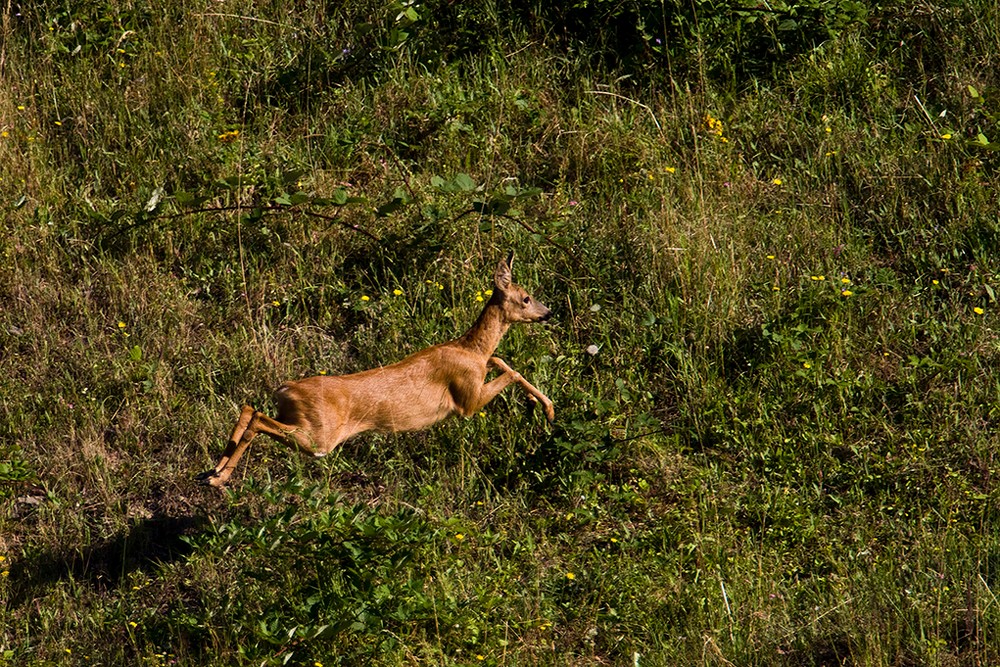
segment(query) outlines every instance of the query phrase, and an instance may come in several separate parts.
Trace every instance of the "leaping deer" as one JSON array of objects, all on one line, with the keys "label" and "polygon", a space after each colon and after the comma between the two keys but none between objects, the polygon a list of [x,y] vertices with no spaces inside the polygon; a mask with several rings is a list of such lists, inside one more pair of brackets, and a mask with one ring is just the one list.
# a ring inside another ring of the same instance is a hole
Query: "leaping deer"
[{"label": "leaping deer", "polygon": [[[511,252],[507,259],[499,262],[494,277],[494,290],[475,323],[459,338],[421,350],[391,365],[344,376],[317,376],[283,383],[274,393],[279,415],[274,419],[248,405],[243,407],[224,453],[215,468],[199,475],[197,479],[208,485],[220,487],[227,483],[240,459],[257,433],[264,433],[279,441],[316,456],[324,456],[353,435],[372,429],[387,432],[422,430],[454,414],[471,417],[509,385],[516,382],[535,400],[542,403],[547,419],[554,421],[553,402],[499,358],[493,355],[502,337],[513,323],[546,321],[553,313],[512,281],[511,268],[514,256]],[[490,367],[500,370],[500,375],[486,383],[486,376]]]}]

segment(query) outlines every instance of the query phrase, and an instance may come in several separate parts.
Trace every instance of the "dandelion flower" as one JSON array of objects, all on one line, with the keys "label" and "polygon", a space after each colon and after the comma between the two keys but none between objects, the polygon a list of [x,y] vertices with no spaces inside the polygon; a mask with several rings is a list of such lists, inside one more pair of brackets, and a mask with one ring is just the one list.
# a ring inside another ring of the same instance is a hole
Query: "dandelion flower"
[{"label": "dandelion flower", "polygon": [[844,284],[848,285],[851,284],[851,280],[845,277],[842,277],[841,279],[841,283]]},{"label": "dandelion flower", "polygon": [[783,182],[781,178],[774,178],[771,183],[778,186],[782,185]]},{"label": "dandelion flower", "polygon": [[950,133],[945,133],[941,135],[941,138],[945,140],[949,140],[952,138],[952,134]]},{"label": "dandelion flower", "polygon": [[456,533],[454,537],[456,541],[463,541],[465,537],[466,536],[462,533]]},{"label": "dandelion flower", "polygon": [[841,292],[842,296],[847,297],[849,297],[853,295],[853,291],[849,290],[846,289]]},{"label": "dandelion flower", "polygon": [[811,363],[807,362],[804,362],[803,364],[803,368],[808,369],[809,369],[812,367]]},{"label": "dandelion flower", "polygon": [[571,581],[575,579],[575,573],[571,572],[566,572],[565,575],[566,579]]},{"label": "dandelion flower", "polygon": [[278,300],[274,300],[272,303],[273,306],[276,307],[280,306],[280,302]]},{"label": "dandelion flower", "polygon": [[123,329],[126,327],[126,323],[122,321],[118,321],[117,325],[119,329]]},{"label": "dandelion flower", "polygon": [[131,620],[128,624],[132,629],[136,628],[138,624],[136,622],[132,621]]},{"label": "dandelion flower", "polygon": [[366,302],[370,300],[370,297],[366,295],[362,295],[360,298],[361,301]]},{"label": "dandelion flower", "polygon": [[765,257],[769,260],[773,260],[775,259],[775,255],[771,254],[770,254]]},{"label": "dandelion flower", "polygon": [[933,279],[932,282],[933,285],[939,285],[939,281],[937,279]]},{"label": "dandelion flower", "polygon": [[402,290],[397,288],[398,289],[394,289],[393,294],[396,296],[400,296],[404,293],[403,292]]},{"label": "dandelion flower", "polygon": [[983,308],[979,307],[975,307],[973,310],[975,314],[980,315],[984,314],[984,312]]},{"label": "dandelion flower", "polygon": [[669,166],[665,168],[666,173],[672,174],[676,172],[676,168],[674,167],[669,167]]}]

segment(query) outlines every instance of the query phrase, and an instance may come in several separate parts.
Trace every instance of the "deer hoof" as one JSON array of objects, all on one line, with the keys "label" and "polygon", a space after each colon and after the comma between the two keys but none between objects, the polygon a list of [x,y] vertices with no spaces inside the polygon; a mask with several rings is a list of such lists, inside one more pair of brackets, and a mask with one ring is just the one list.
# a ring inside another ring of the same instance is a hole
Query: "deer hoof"
[{"label": "deer hoof", "polygon": [[546,419],[547,419],[549,423],[553,423],[555,418],[554,406],[550,402],[544,406]]},{"label": "deer hoof", "polygon": [[204,472],[197,475],[194,479],[202,485],[205,486],[222,487],[228,479],[221,478],[218,472],[213,469]]}]

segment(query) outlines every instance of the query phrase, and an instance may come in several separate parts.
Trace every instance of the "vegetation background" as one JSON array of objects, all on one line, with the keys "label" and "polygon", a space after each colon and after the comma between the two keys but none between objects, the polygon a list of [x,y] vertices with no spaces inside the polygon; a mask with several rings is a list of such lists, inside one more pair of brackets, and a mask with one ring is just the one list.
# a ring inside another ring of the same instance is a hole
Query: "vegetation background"
[{"label": "vegetation background", "polygon": [[[1000,11],[994,1],[670,0],[271,1],[7,0],[0,27],[0,663],[14,665],[988,665],[1000,662],[997,301],[1000,237],[997,197]],[[324,460],[312,461],[262,438],[224,493],[197,486],[192,477],[213,464],[243,402],[269,409],[268,390],[285,378],[363,370],[460,334],[476,317],[496,260],[515,248],[515,278],[557,312],[552,324],[512,330],[498,352],[555,401],[558,421],[550,427],[511,390],[472,420],[450,420],[423,434],[361,435]]]}]

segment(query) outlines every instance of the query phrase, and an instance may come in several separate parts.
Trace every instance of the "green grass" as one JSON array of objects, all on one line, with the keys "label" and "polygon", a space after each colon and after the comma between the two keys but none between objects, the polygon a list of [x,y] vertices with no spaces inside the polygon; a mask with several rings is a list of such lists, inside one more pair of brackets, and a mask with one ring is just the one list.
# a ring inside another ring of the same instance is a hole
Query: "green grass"
[{"label": "green grass", "polygon": [[[0,665],[448,664],[463,665],[989,665],[1000,659],[998,452],[1000,235],[996,157],[1000,18],[993,2],[872,5],[813,49],[791,40],[779,59],[682,43],[666,66],[651,27],[644,50],[609,55],[607,34],[588,43],[574,16],[616,18],[604,5],[536,16],[518,3],[422,4],[412,25],[401,4],[164,4],[104,0],[77,4],[37,3],[0,18],[0,641]],[[359,371],[461,334],[476,317],[496,260],[516,249],[515,279],[557,312],[551,324],[513,328],[497,352],[556,402],[553,426],[510,389],[477,416],[413,434],[363,434],[320,461],[260,439],[223,493],[195,485],[194,476],[215,463],[242,403],[270,410],[269,390],[286,378]],[[705,13],[704,30],[730,24]]]}]

